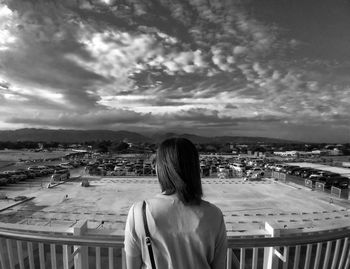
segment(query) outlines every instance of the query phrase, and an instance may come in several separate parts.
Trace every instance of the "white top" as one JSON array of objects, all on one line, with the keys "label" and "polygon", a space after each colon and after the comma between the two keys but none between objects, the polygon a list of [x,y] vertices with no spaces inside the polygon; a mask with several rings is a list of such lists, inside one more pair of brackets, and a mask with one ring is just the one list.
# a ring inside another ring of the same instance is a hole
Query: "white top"
[{"label": "white top", "polygon": [[[168,195],[158,194],[153,198],[146,200],[146,212],[147,220],[152,241],[152,246],[155,259],[156,267],[160,269],[224,269],[226,261],[227,241],[225,224],[221,210],[214,205],[208,202],[203,200],[200,205],[185,205],[178,199],[177,195]],[[130,208],[126,224],[124,242],[126,255],[134,257],[141,256],[143,261],[142,268],[152,269],[147,247],[145,243],[145,234],[142,216],[142,202],[137,202]]]}]

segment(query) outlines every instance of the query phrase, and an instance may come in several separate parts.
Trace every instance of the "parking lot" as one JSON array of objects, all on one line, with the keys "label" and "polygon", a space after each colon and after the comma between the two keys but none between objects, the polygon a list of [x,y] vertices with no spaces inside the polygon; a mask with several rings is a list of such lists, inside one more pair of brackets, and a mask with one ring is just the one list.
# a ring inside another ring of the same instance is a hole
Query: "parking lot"
[{"label": "parking lot", "polygon": [[[7,192],[10,197],[22,195],[35,198],[6,210],[0,211],[0,221],[5,222],[11,222],[35,225],[72,227],[78,220],[86,219],[90,228],[98,227],[104,229],[115,229],[118,233],[123,233],[127,213],[132,203],[151,197],[159,193],[159,187],[156,177],[126,177],[122,178],[110,177],[97,178],[89,178],[90,187],[85,188],[81,186],[80,180],[68,182],[51,189],[42,188],[38,185],[26,188],[26,186],[9,188]],[[347,204],[329,203],[329,197],[323,193],[313,192],[306,188],[295,185],[288,185],[266,178],[259,181],[243,181],[242,178],[222,179],[207,178],[203,180],[204,198],[220,207],[225,216],[227,230],[231,233],[245,234],[250,233],[259,233],[263,228],[265,221],[271,221],[278,222],[282,225],[291,228],[313,229],[327,225],[339,225],[349,221],[349,213]],[[3,210],[9,205],[9,201],[2,201],[0,205]]]},{"label": "parking lot", "polygon": [[[115,158],[94,159],[82,162],[73,169],[73,163],[61,163],[61,169],[69,169],[71,177],[69,180],[59,181],[48,189],[53,169],[48,172],[50,166],[29,166],[28,171],[37,169],[46,174],[20,180],[0,186],[0,221],[33,225],[72,227],[78,220],[86,219],[90,228],[115,229],[119,234],[123,232],[128,210],[133,202],[148,198],[160,192],[157,180],[154,176],[154,162],[150,159],[141,160],[136,158]],[[312,229],[329,225],[341,225],[349,220],[349,200],[339,199],[330,195],[327,190],[323,192],[316,192],[304,186],[305,178],[301,175],[287,174],[298,168],[311,167],[309,163],[275,163],[270,160],[263,160],[255,158],[239,158],[215,156],[209,156],[200,158],[204,194],[204,198],[220,207],[225,215],[226,227],[229,232],[238,234],[259,233],[263,228],[265,221],[275,221],[284,227],[302,229]],[[286,184],[269,178],[272,171],[283,170],[287,177]],[[81,186],[81,178],[87,178],[90,186],[85,188]],[[325,166],[314,166],[312,172],[321,169],[326,170]]]}]

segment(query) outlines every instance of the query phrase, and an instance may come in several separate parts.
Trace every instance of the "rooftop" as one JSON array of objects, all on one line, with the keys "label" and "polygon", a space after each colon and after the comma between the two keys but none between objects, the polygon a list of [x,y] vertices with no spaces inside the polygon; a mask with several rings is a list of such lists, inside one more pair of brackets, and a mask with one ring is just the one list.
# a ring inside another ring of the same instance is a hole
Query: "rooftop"
[{"label": "rooftop", "polygon": [[[18,202],[11,200],[0,200],[0,222],[18,223],[41,226],[71,227],[80,220],[87,219],[89,228],[112,229],[118,234],[123,234],[127,214],[130,207],[135,201],[146,199],[160,192],[157,179],[148,177],[112,178],[106,177],[104,178],[90,178],[90,187],[85,188],[80,186],[80,181],[67,182],[50,189],[46,188],[46,182],[42,185],[38,182],[33,182],[31,186],[24,182],[6,188],[7,195],[10,199],[20,195],[36,198],[8,208]],[[266,178],[261,181],[252,181],[246,182],[239,178],[225,179],[204,178],[203,183],[204,199],[209,201],[220,207],[225,216],[227,232],[234,235],[257,234],[264,230],[265,221],[274,221],[289,229],[300,229],[313,231],[316,229],[331,226],[344,226],[348,224],[350,217],[350,201],[339,200],[324,193],[316,192],[298,185],[286,184]]]}]

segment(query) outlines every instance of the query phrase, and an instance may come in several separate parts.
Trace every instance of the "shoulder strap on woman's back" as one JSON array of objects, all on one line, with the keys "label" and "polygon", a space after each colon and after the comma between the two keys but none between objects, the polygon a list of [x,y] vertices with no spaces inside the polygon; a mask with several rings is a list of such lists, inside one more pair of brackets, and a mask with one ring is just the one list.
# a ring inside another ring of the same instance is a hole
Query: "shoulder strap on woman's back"
[{"label": "shoulder strap on woman's back", "polygon": [[152,267],[152,269],[156,269],[156,267],[153,252],[152,245],[152,241],[151,239],[149,230],[147,221],[146,210],[146,203],[147,202],[143,201],[142,207],[143,223],[144,221],[145,236],[146,234],[145,240],[148,250]]}]

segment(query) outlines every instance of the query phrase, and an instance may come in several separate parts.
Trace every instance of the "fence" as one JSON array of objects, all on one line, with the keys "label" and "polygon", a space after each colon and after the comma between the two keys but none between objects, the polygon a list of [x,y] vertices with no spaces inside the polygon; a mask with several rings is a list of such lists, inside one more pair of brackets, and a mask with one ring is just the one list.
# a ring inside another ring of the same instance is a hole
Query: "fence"
[{"label": "fence", "polygon": [[331,189],[331,195],[338,196],[336,197],[341,198],[348,199],[349,195],[349,189],[343,189],[332,186]]},{"label": "fence", "polygon": [[315,184],[315,188],[317,191],[321,191],[324,192],[325,190],[325,184],[320,182],[316,182]]},{"label": "fence", "polygon": [[[332,186],[331,189],[331,195],[344,199],[349,199],[350,201],[350,194],[349,189],[345,189],[339,188]],[[313,181],[309,179],[305,179],[304,181],[304,185],[310,189],[314,189],[318,191],[325,192],[325,184],[321,182],[316,181],[314,184]],[[286,182],[287,178],[286,179],[287,174],[273,171],[271,173],[271,177],[279,180],[283,182]],[[329,193],[328,189],[327,192]],[[290,180],[292,179],[287,179]]]},{"label": "fence", "polygon": [[311,189],[313,189],[313,184],[312,180],[309,179],[305,179],[305,186]]},{"label": "fence", "polygon": [[216,177],[222,179],[230,178],[243,177],[244,173],[244,172],[240,170],[230,169],[232,168],[227,169],[223,169],[219,168],[217,173],[213,173],[212,172],[211,177]]},{"label": "fence", "polygon": [[[75,227],[68,230],[15,224],[0,224],[0,263],[2,269],[28,268],[32,269],[37,268],[44,269],[49,268],[56,269],[60,268],[69,269],[73,267],[77,269],[97,268],[120,269],[125,269],[125,256],[123,248],[123,236],[113,235],[113,231],[87,229],[86,221],[78,222]],[[316,269],[321,268],[325,269],[330,268],[348,269],[350,264],[349,240],[350,232],[349,227],[326,228],[312,232],[305,233],[298,231],[284,229],[273,223],[265,223],[265,232],[258,235],[248,235],[244,237],[228,236],[227,263],[226,269],[239,268],[265,269],[290,268],[312,268]]]},{"label": "fence", "polygon": [[278,181],[286,182],[286,175],[285,173],[275,172],[277,171],[272,171],[271,173],[271,177],[280,180]]}]

